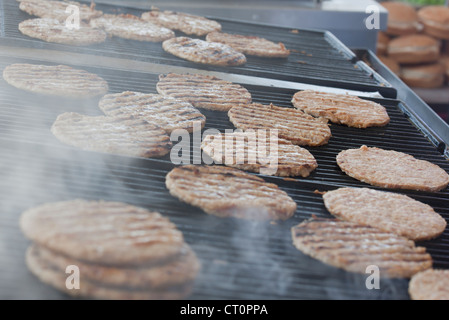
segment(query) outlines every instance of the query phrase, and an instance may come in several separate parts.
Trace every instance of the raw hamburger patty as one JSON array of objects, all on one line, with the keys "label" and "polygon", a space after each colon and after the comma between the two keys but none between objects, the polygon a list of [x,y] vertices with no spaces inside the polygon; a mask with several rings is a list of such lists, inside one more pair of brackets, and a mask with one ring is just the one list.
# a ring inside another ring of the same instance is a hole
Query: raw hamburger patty
[{"label": "raw hamburger patty", "polygon": [[107,35],[103,30],[95,29],[85,25],[81,25],[79,29],[70,29],[65,26],[65,22],[60,22],[56,19],[43,18],[34,19],[26,20],[18,24],[20,32],[27,36],[48,42],[80,46],[90,45],[105,42]]},{"label": "raw hamburger patty", "polygon": [[101,16],[102,12],[94,9],[92,7],[72,1],[68,2],[56,1],[44,0],[34,1],[20,1],[19,9],[31,15],[37,16],[41,18],[49,18],[56,19],[60,21],[65,21],[69,17],[71,13],[66,13],[66,10],[69,5],[73,5],[79,8],[79,15],[81,20],[89,20],[93,18]]},{"label": "raw hamburger patty", "polygon": [[162,129],[143,120],[131,118],[129,119],[101,116],[88,116],[75,113],[65,113],[58,116],[50,131],[63,143],[80,148],[84,150],[148,158],[162,156],[169,153],[172,145],[168,134]]},{"label": "raw hamburger patty", "polygon": [[96,28],[102,29],[110,35],[122,38],[140,41],[160,42],[174,37],[175,35],[173,31],[168,29],[142,20],[135,16],[129,14],[127,15],[123,14],[119,15],[106,14],[90,21],[90,26]]},{"label": "raw hamburger patty", "polygon": [[194,107],[218,111],[227,111],[237,105],[246,105],[251,103],[251,94],[243,87],[237,84],[216,78],[212,76],[196,74],[175,74],[171,73],[167,75],[160,75],[157,85],[157,91],[163,95],[181,99],[190,102]]},{"label": "raw hamburger patty", "polygon": [[385,150],[373,147],[362,146],[360,149],[351,149],[340,152],[337,156],[337,163],[344,172],[350,176],[363,182],[376,186],[386,188],[407,189],[421,191],[437,192],[447,187],[449,183],[449,175],[442,169],[438,166],[427,161],[417,159],[410,155],[392,150]]},{"label": "raw hamburger patty", "polygon": [[166,177],[166,185],[172,195],[187,203],[202,209],[207,213],[221,217],[231,217],[254,220],[285,220],[293,216],[297,206],[295,202],[283,191],[274,184],[268,183],[260,178],[229,167],[215,166],[198,166],[188,165],[173,169]]},{"label": "raw hamburger patty", "polygon": [[327,192],[323,197],[325,205],[329,212],[338,218],[364,225],[375,227],[386,232],[391,232],[396,234],[416,241],[432,239],[440,235],[446,229],[446,221],[428,205],[415,200],[405,195],[386,192],[365,188],[341,188],[336,190]]},{"label": "raw hamburger patty", "polygon": [[270,136],[260,135],[255,132],[237,132],[217,135],[208,135],[203,139],[201,147],[205,153],[211,157],[218,164],[223,164],[243,170],[270,175],[283,176],[300,176],[305,177],[309,176],[312,171],[318,167],[316,160],[308,150],[292,144],[290,141],[283,139],[271,140]]},{"label": "raw hamburger patty", "polygon": [[100,100],[99,105],[100,109],[107,115],[117,117],[127,117],[131,116],[143,120],[160,127],[169,133],[176,129],[184,129],[191,133],[194,129],[194,122],[199,123],[198,129],[202,129],[205,125],[206,117],[203,115],[187,101],[157,94],[146,94],[138,92],[128,92],[106,95]]},{"label": "raw hamburger patty", "polygon": [[254,104],[250,104],[246,106],[236,106],[229,110],[228,115],[231,122],[238,128],[243,130],[254,129],[265,129],[270,130],[275,129],[279,130],[279,137],[285,139],[289,140],[294,144],[298,145],[319,146],[327,144],[331,136],[331,132],[326,119],[322,118],[315,118],[299,110],[271,105]]},{"label": "raw hamburger patty", "polygon": [[88,263],[115,266],[139,266],[143,263],[157,263],[169,260],[179,255],[182,251],[184,242],[182,233],[166,218],[155,212],[151,212],[142,208],[118,202],[74,200],[70,201],[44,204],[26,211],[21,216],[20,225],[23,232],[26,236],[40,246],[77,260],[81,260]]},{"label": "raw hamburger patty", "polygon": [[3,74],[3,78],[10,84],[20,89],[43,94],[60,96],[74,98],[88,98],[103,95],[108,92],[108,84],[104,79],[96,75],[83,70],[75,69],[68,66],[60,65],[55,66],[24,64],[12,64],[4,69]]},{"label": "raw hamburger patty", "polygon": [[322,262],[347,271],[365,274],[367,266],[374,265],[379,267],[381,277],[400,278],[408,278],[421,271],[432,267],[432,260],[424,247],[416,247],[413,241],[378,229],[350,222],[328,219],[306,221],[292,228],[293,243],[298,250]]},{"label": "raw hamburger patty", "polygon": [[79,289],[68,290],[66,286],[66,281],[68,276],[65,272],[65,268],[60,270],[53,262],[42,257],[36,247],[33,246],[28,249],[26,256],[26,263],[30,271],[43,282],[71,296],[78,297],[100,299],[123,300],[163,300],[184,299],[191,293],[193,285],[189,284],[182,286],[170,287],[165,289],[155,290],[137,290],[126,287],[114,287],[92,282],[86,279],[81,272]]},{"label": "raw hamburger patty", "polygon": [[373,126],[383,126],[389,123],[390,119],[385,108],[380,104],[370,101],[364,100],[354,96],[335,94],[307,90],[298,92],[293,97],[292,102],[295,107],[315,117],[323,117],[335,123],[344,124],[352,127],[361,128],[365,128]]},{"label": "raw hamburger patty", "polygon": [[187,37],[177,37],[164,41],[162,46],[165,51],[180,58],[198,63],[223,66],[238,66],[246,63],[246,57],[241,53],[229,46],[219,43],[208,42],[200,39],[195,39]]},{"label": "raw hamburger patty", "polygon": [[188,35],[192,35],[203,36],[213,31],[217,31],[221,30],[221,26],[218,22],[199,16],[188,14],[169,11],[161,11],[153,10],[155,11],[146,12],[142,14],[141,18],[152,23],[174,30],[178,30]]},{"label": "raw hamburger patty", "polygon": [[290,51],[286,49],[283,43],[275,43],[266,39],[255,36],[250,36],[224,33],[220,32],[211,32],[206,36],[206,40],[212,42],[222,43],[230,46],[236,50],[244,54],[249,55],[264,57],[280,58],[284,58],[289,57]]},{"label": "raw hamburger patty", "polygon": [[36,251],[40,257],[46,261],[50,261],[58,270],[65,270],[67,266],[72,265],[78,266],[83,277],[93,283],[117,287],[124,287],[145,290],[163,289],[175,286],[182,286],[193,282],[200,268],[200,264],[193,250],[185,243],[182,253],[179,257],[164,264],[155,265],[123,268],[118,267],[104,266],[100,264],[91,264],[78,260],[73,259],[53,252],[47,249],[33,245],[31,250]]},{"label": "raw hamburger patty", "polygon": [[414,275],[409,283],[409,293],[412,300],[449,300],[449,270],[443,270],[429,269]]}]

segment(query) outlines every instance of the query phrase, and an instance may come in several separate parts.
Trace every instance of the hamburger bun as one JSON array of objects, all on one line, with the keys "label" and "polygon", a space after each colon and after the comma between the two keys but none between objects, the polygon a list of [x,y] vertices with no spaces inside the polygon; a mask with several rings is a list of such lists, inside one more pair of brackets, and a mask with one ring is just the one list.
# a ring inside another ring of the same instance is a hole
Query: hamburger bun
[{"label": "hamburger bun", "polygon": [[401,73],[401,77],[404,82],[411,87],[424,88],[438,88],[443,86],[445,78],[445,67],[440,63],[434,63],[434,64],[415,66],[406,66],[402,68]]},{"label": "hamburger bun", "polygon": [[429,35],[436,37],[436,38],[449,40],[449,8],[444,6],[428,6],[419,10],[418,15],[419,19],[424,26],[424,32]]},{"label": "hamburger bun", "polygon": [[424,35],[409,35],[405,36],[399,37],[390,41],[388,48],[388,56],[401,64],[418,64],[435,62],[439,60],[440,56],[440,42],[434,38]]},{"label": "hamburger bun", "polygon": [[421,26],[420,26],[417,13],[414,7],[408,4],[401,2],[386,2],[381,5],[388,10],[387,34],[394,36],[408,35],[417,33],[420,30]]}]

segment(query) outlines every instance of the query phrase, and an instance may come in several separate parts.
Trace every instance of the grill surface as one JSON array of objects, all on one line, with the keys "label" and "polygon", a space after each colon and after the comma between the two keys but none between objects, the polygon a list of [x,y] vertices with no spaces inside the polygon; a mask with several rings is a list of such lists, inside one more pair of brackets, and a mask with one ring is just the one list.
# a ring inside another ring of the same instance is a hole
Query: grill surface
[{"label": "grill surface", "polygon": [[[160,43],[146,43],[116,38],[108,39],[106,43],[87,47],[78,47],[47,43],[22,35],[18,30],[18,24],[22,21],[33,17],[19,10],[17,1],[1,1],[3,15],[0,34],[5,42],[28,47],[51,49],[116,57],[122,57],[160,64],[165,64],[216,71],[226,72],[284,80],[363,91],[378,91],[384,96],[390,98],[396,98],[396,90],[389,85],[385,80],[362,62],[350,51],[328,32],[300,30],[296,35],[286,28],[272,27],[232,21],[217,19],[222,25],[223,32],[262,36],[276,42],[283,42],[288,49],[294,49],[288,59],[267,59],[248,56],[248,61],[244,66],[234,67],[226,67],[208,66],[189,62],[171,55],[163,50]],[[97,8],[107,13],[129,13],[139,16],[144,11],[130,8],[118,8],[108,5],[98,5]],[[184,35],[177,32],[177,36]]]},{"label": "grill surface", "polygon": [[[406,107],[396,100],[376,99],[386,107],[392,122],[384,128],[357,129],[338,125],[331,125],[333,136],[328,145],[317,148],[308,148],[317,159],[319,168],[307,178],[290,181],[275,177],[264,177],[268,181],[276,183],[298,203],[298,209],[292,219],[274,224],[264,223],[252,223],[234,219],[220,219],[206,214],[200,210],[180,202],[171,196],[165,187],[165,175],[174,167],[168,157],[157,159],[139,159],[80,151],[63,145],[51,135],[49,128],[59,113],[72,111],[94,115],[101,113],[97,106],[98,100],[76,101],[35,95],[11,87],[4,80],[0,80],[0,142],[2,148],[0,189],[1,193],[0,256],[0,298],[65,298],[65,296],[42,284],[28,272],[24,263],[24,255],[28,242],[18,229],[18,219],[23,210],[41,203],[79,198],[121,201],[159,211],[169,217],[183,233],[198,255],[204,267],[196,283],[192,299],[406,299],[408,280],[381,280],[381,290],[366,290],[365,276],[348,273],[325,265],[302,254],[293,247],[289,228],[314,215],[329,218],[320,195],[313,192],[334,189],[341,186],[367,186],[341,173],[335,161],[335,156],[343,149],[359,147],[363,144],[405,152],[437,164],[449,172],[449,164],[407,118],[402,110]],[[157,80],[157,74],[133,72],[122,73],[113,69],[97,68],[81,68],[100,75],[108,81],[111,93],[132,90],[154,93]],[[291,107],[292,90],[244,85],[252,93],[254,102]],[[449,229],[438,239],[424,243],[435,262],[435,267],[449,269]],[[449,190],[438,193],[401,192],[434,207],[445,219],[449,220]],[[233,128],[225,113],[201,110],[207,117],[206,128],[224,129]],[[0,69],[11,63],[43,63],[39,61],[7,58],[0,61]]]}]

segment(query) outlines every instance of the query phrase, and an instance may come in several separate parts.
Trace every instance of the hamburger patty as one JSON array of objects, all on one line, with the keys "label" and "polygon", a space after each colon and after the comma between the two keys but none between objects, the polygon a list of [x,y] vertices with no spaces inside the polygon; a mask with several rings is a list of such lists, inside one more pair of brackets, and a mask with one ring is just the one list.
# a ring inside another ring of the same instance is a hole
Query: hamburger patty
[{"label": "hamburger patty", "polygon": [[26,20],[20,23],[19,24],[19,31],[23,34],[30,37],[39,39],[48,42],[56,43],[79,46],[83,46],[101,43],[105,41],[108,35],[102,30],[89,27],[85,25],[81,25],[79,29],[71,29],[67,28],[64,22],[60,22],[56,19],[44,18],[34,19]]},{"label": "hamburger patty", "polygon": [[66,13],[66,10],[69,5],[73,5],[79,8],[79,15],[81,20],[89,20],[98,17],[102,15],[102,11],[95,10],[93,6],[89,6],[73,1],[64,2],[60,1],[43,0],[35,1],[20,1],[19,9],[31,15],[33,15],[42,18],[47,18],[56,19],[60,21],[65,21],[69,17],[70,13]]},{"label": "hamburger patty", "polygon": [[229,110],[228,115],[231,122],[238,128],[243,130],[254,129],[265,129],[270,130],[274,129],[278,130],[279,137],[283,139],[289,140],[294,144],[298,145],[319,146],[327,144],[331,136],[331,132],[326,119],[322,118],[315,118],[300,111],[292,108],[280,107],[272,105],[254,104],[244,106],[236,106]]},{"label": "hamburger patty", "polygon": [[170,152],[172,144],[168,135],[164,130],[143,120],[131,118],[127,119],[103,116],[88,116],[75,113],[65,113],[58,116],[50,131],[63,143],[80,148],[84,150],[148,158],[162,156]]},{"label": "hamburger patty", "polygon": [[309,151],[293,144],[289,140],[281,139],[271,140],[269,136],[261,136],[256,132],[252,133],[248,132],[237,132],[220,135],[208,135],[203,139],[201,147],[203,151],[213,159],[218,164],[223,164],[243,170],[270,175],[283,176],[298,176],[307,177],[314,170],[318,167],[317,161]]},{"label": "hamburger patty", "polygon": [[173,31],[163,27],[142,20],[135,16],[129,14],[127,15],[117,15],[106,14],[90,21],[90,26],[96,28],[102,29],[110,35],[122,38],[135,40],[139,41],[160,42],[174,37],[175,35]]},{"label": "hamburger patty", "polygon": [[129,118],[131,116],[138,119],[144,120],[160,127],[169,133],[177,129],[184,129],[191,133],[194,129],[194,122],[200,122],[200,129],[205,126],[206,117],[203,115],[187,101],[157,94],[146,94],[138,92],[127,92],[106,95],[100,100],[99,105],[100,109],[108,116],[121,117]]},{"label": "hamburger patty", "polygon": [[75,69],[68,66],[60,65],[55,66],[24,64],[12,64],[5,68],[3,72],[3,78],[10,84],[20,89],[43,94],[60,96],[74,98],[88,98],[103,95],[108,92],[108,84],[104,79],[96,75],[83,70]]},{"label": "hamburger patty", "polygon": [[143,263],[157,263],[169,260],[177,256],[182,252],[184,241],[182,233],[166,218],[155,212],[151,212],[145,209],[118,202],[74,200],[62,202],[49,203],[27,210],[21,215],[20,224],[23,234],[40,246],[62,255],[89,263],[116,266],[139,266]]},{"label": "hamburger patty", "polygon": [[364,100],[354,96],[326,93],[307,90],[298,92],[293,96],[292,103],[296,108],[316,117],[323,117],[335,123],[347,125],[351,127],[361,128],[365,128],[373,126],[383,126],[389,123],[390,119],[385,108],[381,105],[372,101]]},{"label": "hamburger patty", "polygon": [[264,57],[277,58],[284,58],[289,57],[290,51],[286,49],[282,43],[275,43],[266,39],[255,36],[240,35],[236,34],[231,34],[219,32],[210,32],[206,37],[206,41],[213,42],[222,43],[230,46],[236,50],[244,54],[249,55]]},{"label": "hamburger patty", "polygon": [[446,229],[446,221],[428,205],[415,200],[405,195],[388,192],[379,191],[366,188],[341,188],[336,190],[327,192],[323,197],[325,205],[329,212],[338,218],[358,223],[358,224],[372,226],[387,232],[391,232],[396,234],[416,241],[432,239],[440,235]]},{"label": "hamburger patty", "polygon": [[367,266],[374,265],[379,267],[381,277],[398,278],[409,278],[418,272],[432,267],[432,260],[424,247],[415,247],[414,242],[405,238],[367,226],[360,225],[356,223],[329,219],[306,221],[292,228],[293,243],[298,250],[326,264],[352,272],[365,274]]},{"label": "hamburger patty", "polygon": [[409,283],[409,287],[408,291],[412,300],[449,300],[449,270],[445,270],[429,269],[414,275]]},{"label": "hamburger patty", "polygon": [[157,85],[157,91],[164,96],[169,96],[190,102],[194,107],[220,111],[227,111],[237,105],[246,105],[251,103],[251,94],[243,87],[237,84],[217,78],[212,76],[196,74],[175,74],[171,73],[166,75],[160,75]]},{"label": "hamburger patty", "polygon": [[143,13],[141,17],[144,20],[174,30],[178,30],[188,35],[192,35],[203,36],[213,31],[217,31],[221,30],[221,26],[218,22],[199,16],[183,13],[174,12],[170,11],[162,11],[154,10],[152,11]]},{"label": "hamburger patty", "polygon": [[197,63],[224,66],[236,66],[246,64],[246,57],[241,53],[235,50],[230,46],[219,43],[208,42],[200,39],[196,39],[185,37],[177,37],[164,41],[162,46],[165,51],[180,58]]},{"label": "hamburger patty", "polygon": [[447,187],[449,183],[449,175],[442,169],[438,166],[427,161],[417,159],[410,155],[392,150],[385,150],[373,147],[362,146],[360,149],[351,149],[340,152],[337,156],[337,163],[345,173],[354,178],[372,185],[384,188],[407,189],[421,191],[437,192]]},{"label": "hamburger patty", "polygon": [[187,203],[200,208],[207,213],[221,217],[233,217],[254,220],[285,220],[293,216],[297,206],[295,202],[283,191],[279,189],[277,185],[269,183],[258,177],[233,168],[218,166],[198,166],[188,165],[175,168],[166,176],[166,185],[172,195]]}]

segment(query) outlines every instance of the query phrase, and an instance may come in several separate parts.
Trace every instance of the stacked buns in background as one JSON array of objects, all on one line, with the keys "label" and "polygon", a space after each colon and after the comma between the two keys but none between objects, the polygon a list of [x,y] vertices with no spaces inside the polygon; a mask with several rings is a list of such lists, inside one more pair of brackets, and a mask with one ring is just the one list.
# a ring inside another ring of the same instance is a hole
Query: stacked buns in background
[{"label": "stacked buns in background", "polygon": [[387,30],[379,33],[377,53],[382,61],[408,85],[412,87],[425,88],[435,88],[444,87],[445,81],[449,81],[449,8],[442,6],[428,6],[417,9],[411,5],[401,2],[391,1],[393,2],[382,2],[383,6],[388,10],[389,14]]}]

